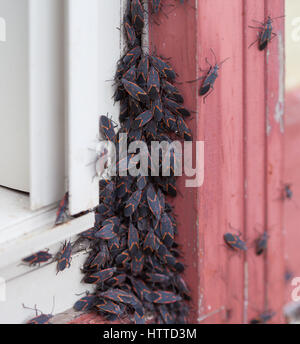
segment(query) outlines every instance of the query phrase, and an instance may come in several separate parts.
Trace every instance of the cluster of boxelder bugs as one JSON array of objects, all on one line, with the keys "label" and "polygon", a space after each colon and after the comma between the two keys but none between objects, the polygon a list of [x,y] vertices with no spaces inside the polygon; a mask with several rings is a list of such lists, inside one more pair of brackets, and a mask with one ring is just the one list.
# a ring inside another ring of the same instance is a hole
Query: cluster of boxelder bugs
[{"label": "cluster of boxelder bugs", "polygon": [[[155,322],[168,324],[185,323],[188,311],[186,300],[190,300],[190,292],[180,274],[184,269],[184,265],[179,261],[180,251],[175,239],[177,228],[172,208],[164,197],[177,195],[174,172],[175,154],[171,159],[170,176],[145,177],[117,176],[110,180],[100,180],[100,201],[95,210],[95,226],[80,235],[90,242],[91,251],[83,267],[83,282],[96,285],[95,293],[86,295],[75,303],[74,309],[78,311],[94,311],[112,321],[132,314],[135,323],[144,324],[146,314],[154,316]],[[124,23],[124,29],[128,50],[119,61],[115,77],[116,87],[114,99],[120,102],[120,118],[121,128],[116,133],[114,123],[106,116],[100,116],[99,131],[104,139],[118,144],[120,133],[127,133],[130,142],[136,140],[142,140],[149,144],[154,140],[172,142],[172,138],[177,136],[185,140],[192,141],[192,134],[184,119],[190,116],[190,112],[183,106],[184,98],[174,84],[177,75],[168,62],[159,56],[144,54],[141,45],[145,16],[141,0],[128,0]],[[207,97],[213,89],[220,67],[227,59],[218,63],[212,49],[216,64],[212,65],[206,60],[209,65],[198,94]],[[272,18],[268,17],[267,21],[260,24],[257,40],[259,44],[259,50],[264,50],[275,35],[272,31]],[[72,249],[71,242],[66,242],[54,258],[57,262],[57,273],[70,266]],[[234,250],[247,251],[247,245],[237,234],[225,233],[224,240],[229,247]],[[41,251],[22,260],[31,266],[47,262],[52,259],[52,255],[46,251]],[[60,203],[55,224],[59,225],[68,220],[68,193]],[[255,242],[256,255],[261,255],[267,248],[268,235],[265,231]],[[41,314],[28,323],[48,323],[52,315]],[[157,14],[162,6],[161,0],[152,0],[150,9],[153,15]],[[251,322],[256,323],[267,322],[274,314],[269,311]],[[134,158],[133,154],[124,160],[117,161],[118,170],[127,169],[129,160]],[[286,198],[293,197],[288,185],[285,189]],[[149,171],[152,160],[149,156]]]},{"label": "cluster of boxelder bugs", "polygon": [[[95,285],[95,293],[86,295],[76,302],[74,308],[78,311],[94,311],[110,320],[119,319],[125,316],[130,317],[137,323],[144,323],[147,313],[155,318],[155,322],[171,324],[186,322],[188,307],[186,303],[190,296],[190,292],[180,274],[184,269],[184,265],[180,262],[180,251],[175,239],[177,228],[172,208],[166,200],[166,195],[176,196],[176,180],[174,174],[174,156],[170,165],[171,173],[169,177],[158,176],[154,177],[117,176],[109,180],[100,180],[100,201],[95,210],[95,224],[93,228],[81,234],[82,238],[90,241],[92,249],[83,267],[84,277],[82,282]],[[184,100],[180,92],[174,84],[176,74],[168,62],[159,56],[144,54],[141,47],[141,37],[144,25],[144,10],[140,0],[128,0],[124,21],[124,30],[127,41],[128,50],[119,61],[115,78],[116,85],[115,100],[120,102],[120,118],[121,128],[116,132],[114,123],[106,116],[100,116],[99,130],[102,137],[106,140],[119,143],[120,133],[128,133],[128,144],[134,140],[142,140],[149,144],[153,141],[172,141],[172,137],[178,136],[186,140],[192,140],[192,136],[184,118],[190,116],[189,111],[182,105]],[[130,154],[128,159],[117,161],[118,170],[127,169],[128,163],[135,156]],[[153,1],[152,9],[155,14],[161,6],[160,1]],[[151,167],[151,160],[149,156],[149,172]]]}]

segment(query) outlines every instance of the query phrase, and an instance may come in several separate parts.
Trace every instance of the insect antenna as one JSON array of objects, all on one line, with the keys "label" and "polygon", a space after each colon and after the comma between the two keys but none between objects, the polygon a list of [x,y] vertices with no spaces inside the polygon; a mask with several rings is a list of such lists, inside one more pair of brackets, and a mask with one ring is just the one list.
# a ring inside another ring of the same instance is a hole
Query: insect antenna
[{"label": "insect antenna", "polygon": [[219,63],[219,67],[220,66],[226,62],[226,61],[230,59],[230,57],[229,57],[225,59]]},{"label": "insect antenna", "polygon": [[215,59],[215,64],[217,64],[217,58],[215,53],[213,49],[211,47],[210,50],[212,53]]}]

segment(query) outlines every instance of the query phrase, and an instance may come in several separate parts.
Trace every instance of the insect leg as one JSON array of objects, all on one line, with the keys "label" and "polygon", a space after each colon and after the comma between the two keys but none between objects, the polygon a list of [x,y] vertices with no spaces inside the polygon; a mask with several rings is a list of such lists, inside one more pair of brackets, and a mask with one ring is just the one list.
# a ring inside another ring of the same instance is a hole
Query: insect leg
[{"label": "insect leg", "polygon": [[204,76],[202,76],[194,80],[191,80],[185,82],[187,83],[192,83],[196,82],[200,80],[202,80],[206,77]]},{"label": "insect leg", "polygon": [[214,90],[213,86],[211,86],[211,90],[203,99],[205,105],[206,99]]},{"label": "insect leg", "polygon": [[264,25],[266,23],[255,20],[252,20],[253,22],[258,23],[262,25]]},{"label": "insect leg", "polygon": [[212,67],[212,66],[209,62],[207,58],[205,59],[206,63],[210,66],[211,69]]}]

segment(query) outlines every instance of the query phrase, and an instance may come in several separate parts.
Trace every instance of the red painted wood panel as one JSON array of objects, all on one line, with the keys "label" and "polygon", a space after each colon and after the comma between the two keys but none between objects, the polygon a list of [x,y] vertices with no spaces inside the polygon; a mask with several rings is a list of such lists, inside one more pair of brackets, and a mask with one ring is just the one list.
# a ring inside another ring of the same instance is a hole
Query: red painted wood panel
[{"label": "red painted wood panel", "polygon": [[[179,81],[192,80],[201,75],[199,68],[206,68],[205,57],[214,62],[210,49],[214,50],[219,61],[231,57],[223,66],[215,86],[215,92],[208,97],[205,105],[198,95],[199,83],[178,85],[185,97],[187,107],[195,112],[190,124],[196,139],[205,141],[205,183],[200,189],[186,189],[183,177],[179,187],[184,199],[177,198],[175,205],[179,220],[179,231],[187,265],[186,277],[193,292],[193,312],[190,321],[202,321],[209,313],[216,312],[204,321],[208,323],[246,323],[258,313],[269,307],[278,312],[275,321],[282,321],[281,313],[284,291],[282,275],[284,258],[282,240],[282,202],[278,201],[279,185],[282,179],[282,128],[281,117],[283,106],[283,21],[273,24],[279,34],[266,52],[259,52],[256,45],[248,50],[248,46],[256,37],[256,33],[248,28],[252,19],[262,20],[268,14],[275,16],[283,14],[283,0],[266,1],[252,0],[230,0],[203,0],[176,6],[166,18],[162,13],[150,24],[150,42],[157,53],[170,58],[179,76]],[[249,247],[247,254],[233,253],[223,245],[223,234],[232,230],[229,225],[241,232]],[[257,257],[254,253],[253,242],[264,228],[269,228],[270,246],[266,257]]]},{"label": "red painted wood panel", "polygon": [[[248,48],[256,39],[257,31],[252,29],[248,28],[249,25],[258,26],[253,20],[263,21],[265,12],[264,2],[260,0],[254,0],[250,1],[244,1],[244,6],[243,10],[244,20],[243,64],[244,82],[244,170],[245,185],[244,202],[245,209],[244,216],[244,226],[248,245],[255,245],[255,241],[264,230],[266,226],[265,205],[266,201],[265,180],[265,162],[266,156],[264,147],[266,134],[265,107],[265,85],[264,81],[265,67],[264,53],[258,52],[257,45]],[[245,314],[244,321],[247,322],[258,315],[264,308],[265,292],[265,261],[264,256],[257,256],[254,249],[252,247],[247,253],[247,262],[245,266]]]},{"label": "red painted wood panel", "polygon": [[[185,100],[185,105],[188,109],[196,111],[197,107],[197,91],[194,86],[183,82],[187,80],[194,80],[196,77],[196,70],[195,59],[197,52],[197,42],[195,38],[196,17],[197,13],[191,2],[187,5],[177,5],[175,10],[167,5],[174,4],[174,1],[164,1],[165,5],[162,12],[150,20],[149,36],[151,50],[156,52],[167,58],[171,58],[171,62],[179,76],[177,81],[182,83],[177,85],[182,92]],[[202,254],[198,244],[200,240],[199,236],[197,215],[198,211],[197,199],[198,193],[198,189],[185,189],[184,186],[185,181],[183,177],[178,182],[178,187],[182,195],[179,194],[176,201],[176,213],[181,215],[178,217],[179,235],[179,240],[182,245],[184,254],[184,262],[186,265],[186,279],[189,285],[192,286],[192,297],[196,304],[192,307],[190,319],[194,322],[197,320],[199,304],[201,301],[200,294],[199,265],[201,260]],[[193,114],[193,120],[188,122],[193,133],[197,134],[197,114]],[[171,13],[166,17],[163,12]]]},{"label": "red painted wood panel", "polygon": [[[277,313],[273,320],[276,323],[284,321],[282,310],[284,303],[284,244],[283,221],[283,203],[280,199],[282,194],[283,180],[283,146],[284,124],[284,85],[285,81],[284,64],[284,20],[279,20],[274,23],[275,30],[278,36],[273,41],[266,53],[266,83],[265,87],[266,95],[265,99],[267,128],[266,150],[267,176],[266,174],[267,195],[266,210],[267,220],[267,224],[270,236],[267,254],[266,288],[267,292],[266,307]],[[280,0],[265,0],[265,15],[270,15],[274,17],[279,16],[284,14],[284,1]]]},{"label": "red painted wood panel", "polygon": [[292,278],[296,277],[300,277],[299,250],[300,236],[299,226],[300,220],[299,210],[300,208],[300,180],[299,176],[300,164],[300,158],[299,154],[300,140],[300,89],[297,89],[287,94],[286,101],[286,121],[284,147],[285,164],[284,165],[284,182],[290,184],[294,195],[293,200],[288,200],[284,202],[284,223],[283,227],[285,231],[285,237],[286,267],[285,265],[286,273],[290,274],[291,279],[286,282],[286,303],[292,302],[292,290],[296,287],[291,285]]}]

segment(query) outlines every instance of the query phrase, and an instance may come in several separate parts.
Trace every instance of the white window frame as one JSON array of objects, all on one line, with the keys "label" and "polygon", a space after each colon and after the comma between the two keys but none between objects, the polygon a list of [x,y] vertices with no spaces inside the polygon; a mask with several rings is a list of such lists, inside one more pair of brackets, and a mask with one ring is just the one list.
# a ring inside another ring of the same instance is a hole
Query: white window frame
[{"label": "white window frame", "polygon": [[[37,99],[40,92],[39,86],[42,80],[49,80],[51,73],[55,73],[54,66],[50,67],[52,59],[59,58],[50,51],[57,48],[53,30],[49,30],[49,18],[57,25],[56,31],[61,27],[54,16],[58,8],[53,7],[49,17],[47,8],[42,6],[48,0],[27,0],[31,3],[30,14],[34,21],[31,25],[31,41],[36,43],[30,47],[30,68],[45,69],[43,78],[37,74],[30,80],[31,121],[35,123],[31,128],[31,168],[33,172],[31,176],[31,199],[24,195],[11,191],[12,213],[21,214],[0,229],[0,277],[7,281],[8,301],[0,304],[0,323],[20,323],[34,316],[33,312],[22,309],[22,302],[31,308],[35,303],[43,312],[50,312],[55,295],[55,314],[72,307],[79,294],[87,290],[88,285],[80,283],[82,276],[80,269],[86,257],[86,251],[75,253],[70,269],[56,276],[56,262],[51,262],[35,269],[19,264],[23,257],[47,248],[54,254],[65,240],[74,240],[78,234],[94,226],[94,214],[91,212],[54,228],[58,202],[65,190],[70,190],[70,214],[76,214],[98,205],[98,181],[92,179],[95,173],[94,166],[89,164],[96,155],[92,149],[97,147],[99,115],[109,113],[116,122],[119,112],[118,104],[113,105],[113,82],[108,80],[113,79],[117,61],[123,52],[122,32],[118,29],[122,20],[126,0],[65,0],[64,23],[65,34],[65,84],[57,90],[54,85],[60,84],[61,79],[56,79],[54,83],[49,83],[43,91],[44,97],[50,92],[52,97]],[[62,99],[65,99],[66,127],[61,129],[58,125],[59,113],[55,114],[49,122],[40,117],[40,113],[53,114],[53,108],[49,111],[44,107],[54,102],[56,107],[60,107]],[[56,154],[59,161],[54,168],[58,181],[51,177],[48,187],[44,188],[53,159],[46,158]],[[40,26],[48,39],[49,45],[40,41],[36,29]],[[61,150],[61,130],[66,131],[66,153]],[[45,139],[46,144],[42,146],[40,139]],[[53,148],[53,138],[58,142]],[[62,163],[65,153],[67,163]],[[43,49],[38,49],[40,43]]]}]

